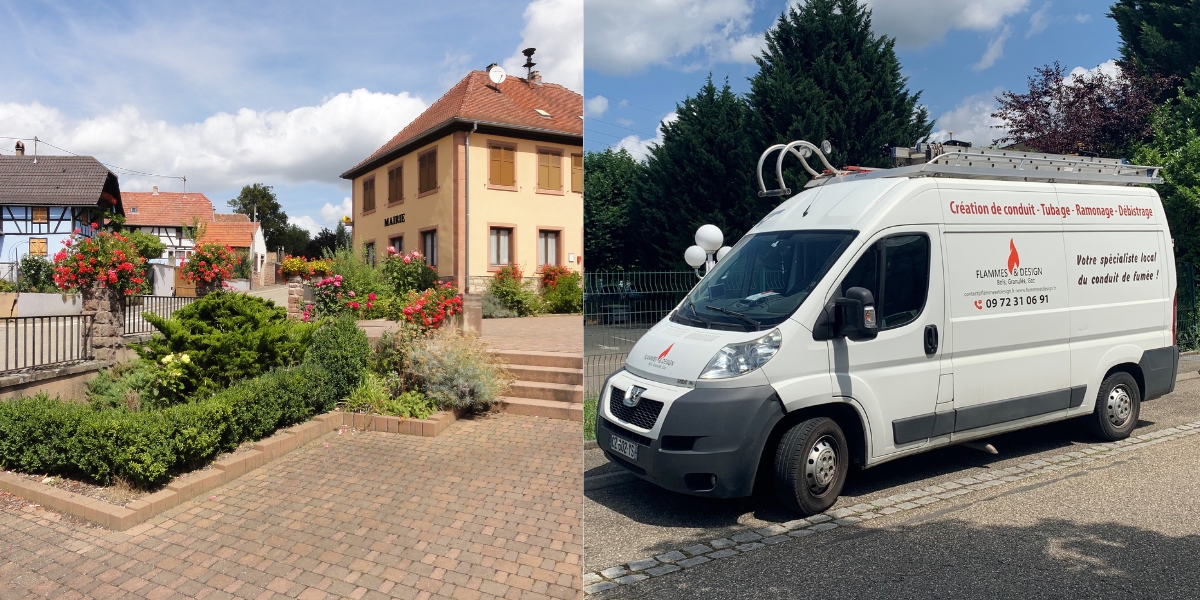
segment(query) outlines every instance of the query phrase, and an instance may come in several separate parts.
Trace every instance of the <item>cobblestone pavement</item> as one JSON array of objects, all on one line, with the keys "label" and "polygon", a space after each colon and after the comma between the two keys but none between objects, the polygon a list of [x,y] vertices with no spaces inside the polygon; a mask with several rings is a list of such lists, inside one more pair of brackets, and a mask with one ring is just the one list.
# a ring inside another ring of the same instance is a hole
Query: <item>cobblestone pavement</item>
[{"label": "cobblestone pavement", "polygon": [[581,595],[582,483],[579,454],[580,426],[574,422],[495,414],[457,422],[438,438],[354,431],[330,434],[193,501],[182,504],[126,532],[111,532],[26,503],[0,501],[0,598],[246,598],[576,598]]},{"label": "cobblestone pavement", "polygon": [[494,349],[566,352],[571,353],[581,353],[583,349],[583,321],[581,315],[546,315],[535,317],[496,319],[484,319],[482,323],[482,339]]}]

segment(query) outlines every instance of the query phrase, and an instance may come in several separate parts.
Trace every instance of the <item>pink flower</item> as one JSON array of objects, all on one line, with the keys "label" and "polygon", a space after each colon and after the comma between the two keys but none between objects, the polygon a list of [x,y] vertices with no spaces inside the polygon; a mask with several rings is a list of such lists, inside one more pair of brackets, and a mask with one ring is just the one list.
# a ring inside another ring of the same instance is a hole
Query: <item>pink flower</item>
[{"label": "pink flower", "polygon": [[394,246],[389,245],[386,249],[389,255],[397,253],[396,252],[396,250]]},{"label": "pink flower", "polygon": [[353,298],[356,297],[356,293],[352,290],[348,292],[349,296],[349,297]]},{"label": "pink flower", "polygon": [[376,293],[372,292],[368,294],[368,301],[372,301],[376,300]]},{"label": "pink flower", "polygon": [[403,262],[406,264],[410,264],[412,259],[411,258],[411,257],[406,256],[403,258]]},{"label": "pink flower", "polygon": [[368,301],[366,304],[366,308],[369,309],[373,308],[372,307],[372,302]]}]

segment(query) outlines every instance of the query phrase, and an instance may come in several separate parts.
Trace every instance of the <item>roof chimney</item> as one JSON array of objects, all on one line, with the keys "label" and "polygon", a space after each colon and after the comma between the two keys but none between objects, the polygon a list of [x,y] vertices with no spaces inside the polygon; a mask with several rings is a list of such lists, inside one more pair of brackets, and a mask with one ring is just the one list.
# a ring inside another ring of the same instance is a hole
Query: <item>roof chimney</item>
[{"label": "roof chimney", "polygon": [[25,152],[24,151],[24,145],[22,141],[18,140],[15,145],[15,156],[24,156]]},{"label": "roof chimney", "polygon": [[159,190],[157,185],[156,185],[151,189],[153,189],[152,193],[153,195],[157,195],[159,194]]},{"label": "roof chimney", "polygon": [[530,71],[529,80],[530,84],[537,85],[542,85],[542,78],[539,71]]}]

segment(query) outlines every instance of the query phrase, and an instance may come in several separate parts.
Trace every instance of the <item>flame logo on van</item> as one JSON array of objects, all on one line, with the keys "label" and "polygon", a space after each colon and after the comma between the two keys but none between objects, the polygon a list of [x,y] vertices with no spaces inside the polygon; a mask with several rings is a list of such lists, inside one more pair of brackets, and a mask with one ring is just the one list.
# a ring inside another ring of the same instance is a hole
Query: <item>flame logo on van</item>
[{"label": "flame logo on van", "polygon": [[657,357],[659,361],[661,361],[666,357],[673,347],[673,344],[671,344]]},{"label": "flame logo on van", "polygon": [[1014,240],[1010,238],[1010,253],[1008,259],[1007,266],[1010,273],[1015,273],[1015,269],[1020,265],[1019,255],[1015,246]]}]

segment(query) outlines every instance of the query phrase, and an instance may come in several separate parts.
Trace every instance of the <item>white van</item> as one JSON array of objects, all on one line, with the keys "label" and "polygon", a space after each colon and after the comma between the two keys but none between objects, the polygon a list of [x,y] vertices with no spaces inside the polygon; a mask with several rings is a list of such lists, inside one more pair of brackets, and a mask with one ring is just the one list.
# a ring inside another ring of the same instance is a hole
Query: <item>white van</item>
[{"label": "white van", "polygon": [[758,223],[696,286],[677,308],[638,340],[623,368],[605,381],[597,413],[596,439],[609,458],[645,479],[677,492],[714,497],[750,496],[758,476],[770,477],[783,504],[805,515],[820,512],[834,504],[851,464],[867,467],[934,448],[1073,417],[1085,418],[1103,440],[1129,437],[1138,420],[1140,402],[1172,392],[1179,360],[1174,338],[1175,267],[1172,241],[1159,196],[1143,184],[1160,182],[1156,168],[1131,166],[1116,160],[960,148],[917,166],[820,176]]}]

